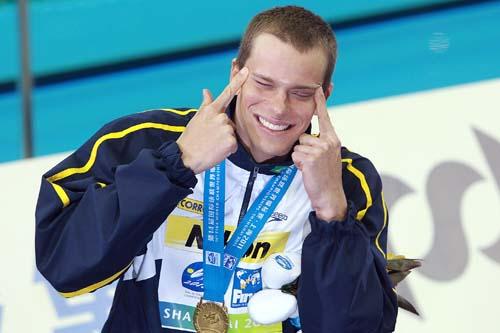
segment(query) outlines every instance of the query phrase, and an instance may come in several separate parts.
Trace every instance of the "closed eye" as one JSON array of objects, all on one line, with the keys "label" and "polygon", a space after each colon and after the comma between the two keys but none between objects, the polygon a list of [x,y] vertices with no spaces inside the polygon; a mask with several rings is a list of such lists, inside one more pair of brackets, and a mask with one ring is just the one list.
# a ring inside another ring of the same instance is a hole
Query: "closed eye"
[{"label": "closed eye", "polygon": [[302,98],[309,98],[313,96],[314,94],[314,92],[307,90],[308,91],[302,90],[295,90],[297,91],[292,91],[291,93],[296,96]]},{"label": "closed eye", "polygon": [[254,80],[259,86],[268,88],[272,87],[272,85],[268,83],[258,80],[255,80],[254,78]]}]

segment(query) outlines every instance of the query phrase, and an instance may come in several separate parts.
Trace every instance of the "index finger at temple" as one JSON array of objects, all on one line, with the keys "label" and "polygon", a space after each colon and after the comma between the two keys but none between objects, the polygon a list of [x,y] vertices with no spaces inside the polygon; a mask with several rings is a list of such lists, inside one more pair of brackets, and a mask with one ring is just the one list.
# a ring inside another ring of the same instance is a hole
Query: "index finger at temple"
[{"label": "index finger at temple", "polygon": [[215,109],[220,112],[223,112],[227,107],[235,95],[247,79],[248,75],[248,69],[244,66],[238,73],[238,74],[233,77],[230,82],[223,91],[212,104]]},{"label": "index finger at temple", "polygon": [[322,88],[321,87],[317,89],[315,94],[316,106],[316,113],[318,117],[318,122],[320,134],[325,134],[335,132],[329,115],[327,110],[326,103]]}]

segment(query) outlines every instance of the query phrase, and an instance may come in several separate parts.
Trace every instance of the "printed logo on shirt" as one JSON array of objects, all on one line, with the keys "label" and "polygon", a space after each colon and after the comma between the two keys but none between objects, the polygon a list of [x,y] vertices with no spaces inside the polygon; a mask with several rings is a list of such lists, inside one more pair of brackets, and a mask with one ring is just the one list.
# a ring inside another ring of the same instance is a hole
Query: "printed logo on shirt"
[{"label": "printed logo on shirt", "polygon": [[231,298],[231,307],[235,308],[246,307],[251,296],[262,289],[261,273],[261,269],[248,269],[236,268],[234,275],[232,295]]},{"label": "printed logo on shirt", "polygon": [[287,270],[291,270],[294,266],[290,259],[286,257],[281,255],[277,255],[274,259],[281,267]]},{"label": "printed logo on shirt", "polygon": [[271,216],[268,220],[267,223],[275,222],[279,222],[286,221],[288,218],[288,216],[282,213],[277,212],[273,212]]},{"label": "printed logo on shirt", "polygon": [[203,262],[194,262],[186,267],[183,272],[181,278],[183,287],[193,291],[200,292],[204,292],[203,277]]},{"label": "printed logo on shirt", "polygon": [[180,209],[197,214],[202,215],[203,215],[203,202],[190,198],[183,198],[185,199],[181,200],[177,206]]},{"label": "printed logo on shirt", "polygon": [[289,166],[275,166],[272,170],[271,168],[271,172],[272,172],[276,174],[282,173],[280,172],[288,167]]},{"label": "printed logo on shirt", "polygon": [[[181,216],[174,216],[170,215],[167,220],[167,226],[164,241],[167,246],[179,249],[201,253],[203,248],[202,222],[198,219]],[[272,254],[278,252],[284,252],[290,233],[281,231],[268,231],[259,233],[257,238],[250,246],[241,260],[246,263],[261,263]],[[224,237],[225,246],[235,228],[231,227],[225,226]]]}]

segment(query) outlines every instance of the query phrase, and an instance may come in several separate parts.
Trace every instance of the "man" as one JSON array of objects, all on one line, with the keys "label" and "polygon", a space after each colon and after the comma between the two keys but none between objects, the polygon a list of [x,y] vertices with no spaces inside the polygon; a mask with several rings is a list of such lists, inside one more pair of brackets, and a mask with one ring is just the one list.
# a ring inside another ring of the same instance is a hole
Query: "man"
[{"label": "man", "polygon": [[[246,306],[251,295],[260,289],[260,266],[274,252],[302,252],[302,272],[297,296],[303,332],[393,332],[397,313],[396,296],[386,272],[385,254],[388,218],[379,175],[368,160],[341,147],[326,110],[326,100],[332,92],[331,78],[336,58],[336,42],[330,27],[319,17],[302,8],[290,6],[272,9],[256,16],[245,32],[237,59],[232,63],[230,84],[215,100],[206,89],[199,110],[155,110],[124,117],[105,126],[84,145],[43,177],[37,208],[36,245],[37,267],[63,296],[70,297],[93,291],[118,279],[113,305],[102,332],[166,332],[193,331],[193,321],[202,323],[199,318],[215,318],[203,312],[202,304],[212,304],[224,318],[222,303],[228,308],[230,332],[295,332],[295,328],[287,321],[277,325],[257,326],[249,319]],[[319,118],[320,136],[310,135],[310,122],[315,113]],[[252,276],[259,284],[239,283],[242,276]],[[192,317],[196,306],[198,319]]]}]

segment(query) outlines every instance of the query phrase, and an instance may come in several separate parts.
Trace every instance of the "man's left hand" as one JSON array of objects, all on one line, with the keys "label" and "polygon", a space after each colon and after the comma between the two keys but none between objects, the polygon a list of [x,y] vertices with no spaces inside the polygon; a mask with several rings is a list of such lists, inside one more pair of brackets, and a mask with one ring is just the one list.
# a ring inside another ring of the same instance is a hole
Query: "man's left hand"
[{"label": "man's left hand", "polygon": [[304,133],[299,138],[299,144],[295,146],[292,154],[292,158],[298,169],[302,171],[304,186],[318,218],[327,221],[341,221],[345,219],[347,210],[347,203],[342,183],[341,144],[336,134],[327,111],[325,96],[321,87],[316,90],[315,95],[316,108],[315,113],[318,117],[320,136],[315,136]]}]

